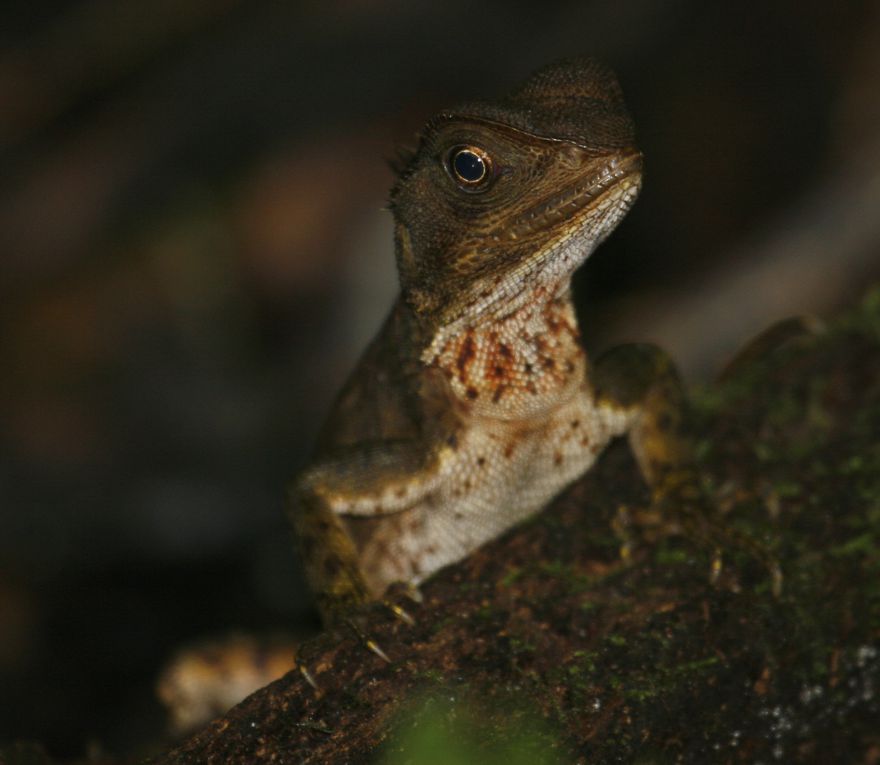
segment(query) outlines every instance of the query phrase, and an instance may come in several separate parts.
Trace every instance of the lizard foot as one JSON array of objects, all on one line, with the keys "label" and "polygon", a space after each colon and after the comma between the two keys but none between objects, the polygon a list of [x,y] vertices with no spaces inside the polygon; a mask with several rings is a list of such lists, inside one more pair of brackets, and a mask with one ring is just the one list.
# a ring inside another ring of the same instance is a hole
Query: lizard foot
[{"label": "lizard foot", "polygon": [[390,664],[391,660],[378,643],[367,634],[358,624],[354,619],[346,619],[345,624],[356,634],[358,638],[365,647],[384,661]]},{"label": "lizard foot", "polygon": [[648,508],[636,509],[625,506],[620,507],[612,524],[614,531],[621,540],[621,557],[626,561],[631,560],[633,552],[640,543],[652,544],[672,536],[681,536],[698,549],[708,551],[710,555],[709,578],[713,585],[723,585],[734,591],[739,591],[738,566],[730,566],[724,561],[744,556],[759,563],[769,576],[773,595],[779,598],[783,585],[783,574],[779,562],[764,542],[734,527],[722,518],[696,482],[695,476],[687,473],[671,475],[655,490],[652,503]]},{"label": "lizard foot", "polygon": [[396,582],[389,587],[382,602],[392,613],[396,617],[409,626],[415,626],[415,620],[409,613],[398,601],[405,598],[414,604],[418,605],[423,602],[423,597],[418,587],[410,582]]},{"label": "lizard foot", "polygon": [[[413,616],[397,601],[404,597],[416,604],[422,604],[423,598],[416,585],[406,582],[399,582],[391,585],[381,602],[392,614],[396,618],[409,627],[415,626],[416,622]],[[382,658],[390,664],[391,661],[375,640],[370,639],[353,622],[350,626],[357,631],[367,648]]]},{"label": "lizard foot", "polygon": [[[355,634],[360,644],[388,664],[392,663],[389,657],[376,640],[370,637],[360,626],[354,618],[348,618],[343,620],[343,624]],[[309,667],[309,663],[305,658],[300,657],[297,662],[296,668],[301,676],[314,691],[317,696],[323,695],[323,691],[314,674]]]},{"label": "lizard foot", "polygon": [[[414,618],[398,601],[404,598],[418,605],[423,602],[423,598],[418,588],[410,583],[399,582],[390,586],[385,596],[381,601],[382,605],[397,619],[404,623],[408,627],[414,626],[416,622]],[[379,642],[370,635],[358,614],[354,613],[348,616],[340,615],[338,619],[334,620],[336,624],[343,625],[355,634],[360,644],[387,664],[394,663]],[[307,663],[301,657],[297,664],[297,668],[301,676],[320,696],[323,692],[315,676],[310,670]]]}]

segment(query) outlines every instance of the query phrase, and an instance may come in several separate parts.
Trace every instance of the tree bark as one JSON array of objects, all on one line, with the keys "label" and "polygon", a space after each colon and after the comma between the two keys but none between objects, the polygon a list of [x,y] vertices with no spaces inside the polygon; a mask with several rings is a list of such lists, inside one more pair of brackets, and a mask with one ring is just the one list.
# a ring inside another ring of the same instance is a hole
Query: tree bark
[{"label": "tree bark", "polygon": [[[748,554],[729,549],[720,581],[710,583],[711,552],[672,537],[638,546],[631,560],[623,562],[611,524],[619,506],[646,507],[649,495],[623,442],[611,447],[597,467],[532,520],[434,577],[423,587],[424,603],[407,607],[417,623],[409,627],[377,603],[356,616],[357,630],[346,626],[304,644],[299,658],[321,690],[316,691],[297,670],[269,685],[153,763],[326,763],[525,762],[876,763],[880,759],[880,292],[876,291],[824,333],[798,340],[737,371],[732,378],[695,396],[695,427],[709,493],[727,525],[763,541],[783,567],[782,595],[775,598],[765,566]],[[392,660],[388,664],[366,649],[360,630],[379,643]]]}]

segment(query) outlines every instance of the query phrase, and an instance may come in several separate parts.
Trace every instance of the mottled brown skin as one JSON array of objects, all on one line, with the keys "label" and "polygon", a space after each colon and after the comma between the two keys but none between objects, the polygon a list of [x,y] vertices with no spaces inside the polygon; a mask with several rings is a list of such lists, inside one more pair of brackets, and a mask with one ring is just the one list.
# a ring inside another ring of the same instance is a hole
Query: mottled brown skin
[{"label": "mottled brown skin", "polygon": [[[440,114],[426,126],[418,148],[402,169],[391,196],[401,293],[386,322],[343,389],[321,437],[313,463],[297,480],[292,493],[291,514],[309,581],[326,624],[334,622],[364,600],[380,597],[395,580],[416,584],[538,510],[586,470],[612,437],[627,433],[640,468],[659,499],[690,481],[688,447],[679,427],[680,389],[673,367],[661,352],[649,346],[622,346],[591,367],[582,348],[570,293],[570,277],[619,222],[636,198],[641,183],[641,159],[616,78],[593,60],[573,60],[546,67],[504,99],[467,104]],[[477,157],[484,167],[462,175],[456,162]]]}]

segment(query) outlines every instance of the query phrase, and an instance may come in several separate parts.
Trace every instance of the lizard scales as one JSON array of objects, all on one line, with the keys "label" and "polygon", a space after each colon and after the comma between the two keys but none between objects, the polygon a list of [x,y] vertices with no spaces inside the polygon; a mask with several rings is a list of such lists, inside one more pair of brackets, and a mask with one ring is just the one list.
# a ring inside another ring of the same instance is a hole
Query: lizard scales
[{"label": "lizard scales", "polygon": [[[587,470],[610,439],[632,429],[641,412],[631,400],[600,395],[581,344],[571,297],[571,275],[619,223],[637,197],[641,181],[641,156],[634,143],[633,128],[613,73],[592,59],[576,59],[550,65],[503,99],[465,104],[437,115],[424,129],[418,147],[401,170],[391,195],[401,292],[388,318],[345,386],[324,428],[312,465],[299,477],[293,492],[292,514],[308,577],[326,622],[353,604],[380,596],[392,581],[418,582],[542,508],[551,498]],[[649,474],[650,450],[635,447],[636,455]]]}]

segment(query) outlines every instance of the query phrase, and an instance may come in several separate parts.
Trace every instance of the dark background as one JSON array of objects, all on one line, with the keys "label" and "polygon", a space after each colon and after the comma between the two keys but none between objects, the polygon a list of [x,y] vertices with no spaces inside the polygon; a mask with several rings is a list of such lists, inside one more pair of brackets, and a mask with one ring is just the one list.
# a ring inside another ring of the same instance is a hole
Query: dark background
[{"label": "dark background", "polygon": [[502,91],[542,64],[568,54],[598,54],[617,69],[639,130],[647,172],[644,194],[634,211],[576,278],[585,334],[591,351],[621,339],[656,340],[672,351],[691,380],[703,380],[742,341],[772,320],[798,311],[828,315],[880,275],[880,15],[872,2],[708,3],[704,0],[441,3],[339,0],[306,3],[228,0],[86,0],[6,4],[0,38],[0,740],[39,739],[59,756],[80,755],[92,744],[127,753],[156,740],[164,723],[151,686],[164,659],[186,640],[236,629],[257,631],[315,624],[291,550],[281,503],[285,484],[302,464],[332,395],[382,317],[395,291],[389,214],[382,209],[392,176],[384,161],[437,108]]}]

